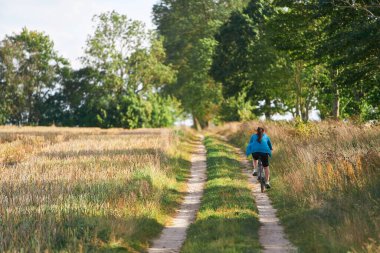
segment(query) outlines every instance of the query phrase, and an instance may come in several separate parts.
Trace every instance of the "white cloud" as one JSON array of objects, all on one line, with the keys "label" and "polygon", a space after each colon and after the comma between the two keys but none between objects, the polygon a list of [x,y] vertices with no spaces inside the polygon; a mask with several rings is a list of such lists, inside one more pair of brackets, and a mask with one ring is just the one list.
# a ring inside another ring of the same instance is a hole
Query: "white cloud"
[{"label": "white cloud", "polygon": [[104,12],[115,10],[120,13],[125,14],[130,18],[143,21],[149,29],[154,27],[151,21],[151,14],[152,6],[159,0],[0,0],[0,39],[4,38],[5,35],[20,32],[23,26],[31,30],[45,31],[55,43],[55,48],[64,57],[70,59],[72,65],[76,68],[80,67],[79,57],[83,55],[83,49],[87,36],[93,32],[93,24],[91,20],[94,15]]}]

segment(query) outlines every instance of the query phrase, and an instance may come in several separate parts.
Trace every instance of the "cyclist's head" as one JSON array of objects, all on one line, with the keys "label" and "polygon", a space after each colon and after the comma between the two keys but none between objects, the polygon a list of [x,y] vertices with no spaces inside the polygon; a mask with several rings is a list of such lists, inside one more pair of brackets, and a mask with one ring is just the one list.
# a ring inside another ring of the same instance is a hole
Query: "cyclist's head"
[{"label": "cyclist's head", "polygon": [[259,127],[257,128],[258,142],[261,143],[262,138],[263,134],[265,131],[265,129],[261,127]]}]

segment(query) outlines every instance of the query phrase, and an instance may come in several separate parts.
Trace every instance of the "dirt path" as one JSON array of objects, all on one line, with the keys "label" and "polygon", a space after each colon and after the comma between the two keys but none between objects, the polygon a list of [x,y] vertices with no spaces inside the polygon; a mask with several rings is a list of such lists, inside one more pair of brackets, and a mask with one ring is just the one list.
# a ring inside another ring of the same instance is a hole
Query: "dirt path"
[{"label": "dirt path", "polygon": [[244,153],[239,149],[235,149],[241,155],[241,161],[244,165],[244,172],[248,177],[249,181],[252,185],[252,192],[254,196],[258,209],[259,213],[259,221],[261,222],[261,226],[259,232],[259,237],[260,243],[264,248],[263,253],[274,253],[293,252],[297,252],[297,250],[286,238],[283,227],[280,225],[279,220],[276,215],[276,209],[274,209],[268,196],[266,193],[261,193],[260,185],[257,180],[256,177],[252,176],[252,165],[247,159]]},{"label": "dirt path", "polygon": [[169,253],[179,252],[186,238],[187,230],[190,224],[194,221],[201,202],[201,198],[203,194],[204,184],[206,180],[206,151],[204,145],[202,144],[203,136],[197,143],[196,151],[192,157],[191,176],[188,182],[188,190],[183,202],[181,205],[174,218],[171,225],[165,227],[159,237],[153,241],[151,248],[147,251],[150,253]]}]

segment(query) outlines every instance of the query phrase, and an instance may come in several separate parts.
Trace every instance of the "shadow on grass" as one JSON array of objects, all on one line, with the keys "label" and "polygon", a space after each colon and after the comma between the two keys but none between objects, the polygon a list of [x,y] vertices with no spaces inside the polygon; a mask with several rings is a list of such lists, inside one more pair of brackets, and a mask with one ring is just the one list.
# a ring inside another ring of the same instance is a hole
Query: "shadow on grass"
[{"label": "shadow on grass", "polygon": [[96,157],[98,158],[103,157],[107,157],[126,156],[125,160],[129,157],[137,157],[147,155],[156,156],[160,159],[160,164],[170,164],[173,169],[172,173],[173,172],[178,182],[183,182],[187,180],[190,166],[191,166],[191,162],[180,157],[173,157],[168,155],[161,150],[157,149],[150,148],[148,149],[123,149],[101,150],[86,150],[70,151],[62,152],[64,151],[54,152],[42,152],[37,156],[44,156],[51,159],[63,159],[83,157]]},{"label": "shadow on grass", "polygon": [[[36,248],[39,244],[42,248],[50,248],[54,251],[66,250],[76,252],[79,248],[75,249],[71,247],[82,245],[85,253],[107,249],[105,252],[114,252],[110,249],[116,252],[132,252],[136,250],[140,253],[152,238],[158,235],[163,226],[145,210],[144,214],[128,212],[125,201],[132,205],[145,205],[144,203],[155,203],[162,214],[174,213],[185,193],[179,191],[175,189],[159,189],[153,186],[150,177],[136,177],[127,182],[101,182],[90,185],[78,182],[72,189],[67,189],[64,203],[53,201],[46,203],[30,203],[21,208],[20,211],[8,211],[5,216],[1,212],[0,236],[3,240],[0,244],[0,251],[18,251],[22,248],[32,251],[40,251]],[[36,199],[44,198],[55,200],[62,197],[60,190],[67,186],[63,183],[56,183],[47,182],[38,184],[17,185],[25,191],[29,190]],[[6,185],[2,185],[2,193],[6,189],[16,193]],[[30,241],[32,234],[35,244],[23,244]],[[15,201],[23,197],[12,196]],[[111,215],[113,209],[118,215]]]},{"label": "shadow on grass", "polygon": [[233,218],[232,217],[212,216],[199,220],[190,226],[186,242],[181,252],[185,253],[190,252],[239,252],[243,253],[260,252],[260,246],[257,232],[259,225],[257,218],[251,215],[243,213]]},{"label": "shadow on grass", "polygon": [[204,195],[202,200],[203,204],[200,211],[205,211],[209,209],[216,210],[221,209],[225,210],[232,209],[243,209],[241,210],[249,209],[253,209],[254,207],[250,189],[244,187],[240,187],[228,186],[216,185],[218,186],[210,186],[205,190]]},{"label": "shadow on grass", "polygon": [[[65,213],[58,214],[52,211],[44,213],[42,218],[40,213],[30,212],[22,217],[12,217],[17,219],[17,223],[15,222],[0,231],[0,235],[2,239],[0,243],[0,252],[19,252],[23,251],[32,252],[37,252],[46,250],[54,252],[140,252],[144,250],[147,244],[149,239],[155,236],[161,231],[163,226],[155,219],[143,216],[126,218],[118,217],[113,215],[91,214],[80,214],[68,211]],[[9,231],[13,231],[18,233],[9,233]]]},{"label": "shadow on grass", "polygon": [[159,155],[160,157],[168,159],[167,155],[162,151],[158,149],[149,148],[147,149],[138,149],[135,148],[131,149],[122,149],[100,150],[93,150],[87,149],[89,150],[66,151],[43,152],[39,153],[39,156],[44,156],[50,158],[56,158],[63,159],[82,156],[96,157],[109,156],[120,156],[124,155],[129,156],[154,155]]},{"label": "shadow on grass", "polygon": [[[18,252],[22,250],[39,252],[45,250],[55,252],[61,251],[68,252],[144,252],[150,240],[158,235],[162,229],[162,222],[170,215],[175,212],[185,194],[182,190],[182,183],[188,179],[191,162],[176,154],[172,155],[156,149],[115,149],[106,151],[86,150],[63,152],[50,152],[40,153],[39,156],[62,159],[81,156],[90,156],[97,157],[126,155],[127,160],[128,156],[139,155],[153,155],[159,157],[161,168],[166,170],[162,180],[166,182],[166,176],[177,181],[175,186],[157,184],[153,181],[162,179],[155,177],[154,171],[141,169],[132,171],[132,177],[125,179],[89,180],[80,176],[74,181],[68,182],[59,178],[53,181],[40,180],[36,181],[25,181],[16,184],[11,182],[0,185],[0,193],[5,195],[4,202],[0,202],[0,251]],[[112,162],[107,158],[102,165],[107,166]],[[74,163],[82,162],[79,160]]]},{"label": "shadow on grass", "polygon": [[[15,184],[10,182],[1,185],[0,190],[10,201],[0,209],[0,231],[3,225],[7,228],[0,232],[0,251],[13,250],[18,251],[22,248],[32,251],[39,251],[36,246],[57,251],[62,250],[72,252],[77,252],[81,244],[85,252],[140,252],[144,250],[152,238],[158,235],[161,230],[162,226],[155,217],[154,212],[163,215],[169,215],[175,212],[185,194],[177,188],[170,188],[166,186],[156,187],[153,182],[156,178],[148,172],[136,170],[128,180],[116,179],[92,182],[85,179],[80,179],[69,184],[65,181],[41,181],[37,183],[32,181]],[[188,175],[189,162],[179,157],[167,157],[172,166],[172,170],[167,173],[173,173],[178,182],[186,180]],[[155,204],[155,209],[151,215],[147,210],[142,210],[144,214],[128,212],[128,206],[143,208],[146,203]],[[14,210],[15,205],[26,211],[8,211],[5,217],[1,210]],[[33,239],[36,244],[23,244],[23,242],[29,242],[33,234],[37,234]],[[113,209],[118,215],[108,215]],[[27,198],[31,198],[30,202],[24,203]]]},{"label": "shadow on grass", "polygon": [[162,129],[156,128],[157,129],[151,128],[153,129],[129,129],[131,130],[126,129],[120,132],[119,135],[135,135],[152,136],[161,136],[170,135],[173,133],[170,131],[163,131]]}]

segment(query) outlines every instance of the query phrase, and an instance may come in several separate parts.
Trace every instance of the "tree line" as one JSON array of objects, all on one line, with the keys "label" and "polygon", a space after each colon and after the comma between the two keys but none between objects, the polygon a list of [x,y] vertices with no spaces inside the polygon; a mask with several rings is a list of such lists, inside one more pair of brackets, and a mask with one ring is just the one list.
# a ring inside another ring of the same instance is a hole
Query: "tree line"
[{"label": "tree line", "polygon": [[156,31],[147,31],[143,23],[131,20],[115,11],[96,15],[93,20],[96,25],[95,33],[89,36],[81,60],[83,67],[75,71],[68,61],[56,52],[52,41],[46,34],[24,28],[19,34],[7,35],[0,43],[0,123],[42,125],[121,127],[129,128],[170,126],[182,115],[191,115],[197,128],[224,121],[247,120],[263,115],[269,120],[276,113],[290,113],[296,117],[308,122],[310,111],[318,109],[322,118],[368,120],[380,118],[379,102],[380,98],[379,76],[380,62],[380,4],[371,1],[319,0],[298,1],[282,0],[160,0],[153,8],[153,20],[157,27]]},{"label": "tree line", "polygon": [[84,53],[81,59],[83,67],[78,70],[73,69],[67,59],[59,56],[51,39],[44,33],[23,28],[20,33],[6,36],[0,43],[0,124],[39,125],[86,126],[135,128],[142,127],[154,127],[171,126],[181,113],[180,102],[174,97],[161,92],[162,87],[173,83],[177,74],[170,64],[165,64],[166,54],[160,37],[155,33],[147,30],[142,22],[130,20],[126,16],[113,11],[94,16],[93,20],[96,25],[95,33],[88,37]]},{"label": "tree line", "polygon": [[264,114],[267,120],[277,113],[290,113],[296,117],[308,122],[310,112],[314,109],[319,110],[321,119],[332,118],[336,119],[351,118],[358,120],[379,119],[380,82],[380,5],[378,1],[312,0],[253,0],[249,1],[239,0],[163,0],[154,7],[154,18],[159,34],[163,35],[168,62],[178,71],[178,80],[169,88],[183,103],[184,108],[193,115],[194,123],[203,127],[214,121],[248,120]]}]

